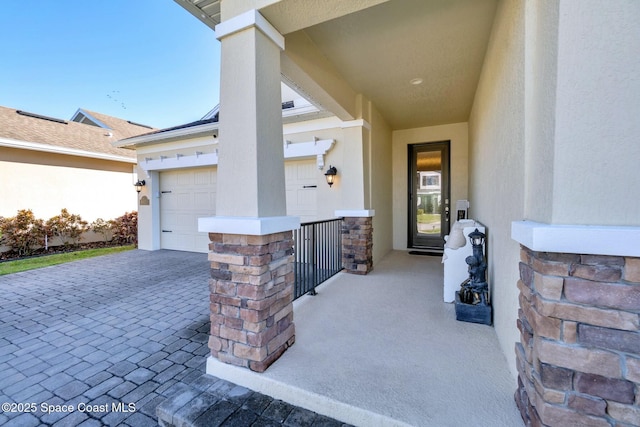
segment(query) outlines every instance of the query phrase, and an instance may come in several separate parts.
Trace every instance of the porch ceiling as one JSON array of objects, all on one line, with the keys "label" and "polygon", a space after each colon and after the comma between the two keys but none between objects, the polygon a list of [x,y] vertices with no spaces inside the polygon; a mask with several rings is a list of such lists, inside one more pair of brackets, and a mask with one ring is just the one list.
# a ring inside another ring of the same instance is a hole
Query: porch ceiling
[{"label": "porch ceiling", "polygon": [[[336,73],[356,93],[362,93],[374,103],[393,129],[400,129],[468,121],[490,34],[498,0],[392,0],[381,2],[369,0],[361,5],[364,9],[353,12],[345,11],[343,16],[325,21],[298,31],[303,32]],[[220,0],[174,0],[213,29],[220,18]],[[301,4],[299,2],[264,2],[269,5],[260,12],[285,35],[303,26],[302,22],[289,22],[293,17],[282,22],[283,9]],[[294,82],[314,100],[314,91],[301,82]],[[411,84],[413,79],[422,79],[422,84]],[[331,109],[331,104],[319,106]]]},{"label": "porch ceiling", "polygon": [[[391,0],[391,1],[308,28],[304,31],[331,62],[355,92],[365,94],[378,108],[393,129],[401,129],[467,121],[469,116],[489,39],[497,2],[493,0]],[[423,79],[418,86],[410,83],[415,78]]]}]

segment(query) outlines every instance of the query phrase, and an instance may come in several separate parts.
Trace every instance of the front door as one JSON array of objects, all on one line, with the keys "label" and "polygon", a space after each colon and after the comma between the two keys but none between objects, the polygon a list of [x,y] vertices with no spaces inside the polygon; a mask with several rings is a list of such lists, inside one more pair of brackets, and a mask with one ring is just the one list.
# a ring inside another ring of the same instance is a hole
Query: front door
[{"label": "front door", "polygon": [[450,192],[449,183],[449,155],[450,141],[409,145],[409,207],[408,211],[409,217],[408,244],[409,248],[443,251],[444,243],[444,236],[449,233]]}]

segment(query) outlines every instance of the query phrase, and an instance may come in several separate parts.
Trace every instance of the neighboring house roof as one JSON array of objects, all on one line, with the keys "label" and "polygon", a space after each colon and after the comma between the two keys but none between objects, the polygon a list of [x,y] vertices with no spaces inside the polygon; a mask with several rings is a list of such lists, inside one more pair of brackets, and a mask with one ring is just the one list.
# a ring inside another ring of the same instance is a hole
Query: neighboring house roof
[{"label": "neighboring house roof", "polygon": [[0,106],[0,146],[73,155],[122,161],[135,161],[135,151],[114,147],[111,143],[120,139],[131,137],[156,129],[117,118],[81,109],[74,115],[75,119],[88,119],[92,123],[62,120]]},{"label": "neighboring house roof", "polygon": [[[220,103],[208,112],[199,120],[189,123],[164,129],[157,130],[132,137],[125,138],[114,143],[114,146],[133,148],[156,143],[174,141],[186,137],[193,138],[217,133],[220,116]],[[281,83],[282,102],[281,106],[282,110],[283,123],[290,123],[332,116],[329,112],[318,108],[284,83]]]}]

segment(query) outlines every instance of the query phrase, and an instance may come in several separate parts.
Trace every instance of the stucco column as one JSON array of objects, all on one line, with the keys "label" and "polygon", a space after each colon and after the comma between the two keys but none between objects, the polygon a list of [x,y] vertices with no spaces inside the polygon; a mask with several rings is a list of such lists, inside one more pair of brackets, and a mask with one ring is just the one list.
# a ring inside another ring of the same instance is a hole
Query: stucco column
[{"label": "stucco column", "polygon": [[299,227],[299,217],[286,217],[286,208],[280,82],[280,53],[284,46],[284,39],[257,11],[251,10],[221,23],[215,30],[221,42],[221,88],[216,217],[199,219],[199,231],[209,233],[211,276],[210,282],[211,332],[209,343],[211,355],[207,364],[207,372],[216,376],[219,362],[240,366],[262,372],[282,354],[295,340],[293,318],[293,244],[291,230]]},{"label": "stucco column", "polygon": [[217,25],[216,31],[221,42],[221,62],[220,107],[218,182],[216,212],[221,216],[260,217],[281,216],[286,214],[281,96],[280,53],[284,46],[284,38],[256,11],[251,11]]}]

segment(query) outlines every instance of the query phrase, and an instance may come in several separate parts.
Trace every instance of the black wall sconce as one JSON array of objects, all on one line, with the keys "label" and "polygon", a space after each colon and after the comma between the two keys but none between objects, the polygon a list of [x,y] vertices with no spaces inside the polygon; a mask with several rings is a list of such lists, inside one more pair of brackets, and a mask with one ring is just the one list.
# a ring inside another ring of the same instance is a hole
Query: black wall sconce
[{"label": "black wall sconce", "polygon": [[330,187],[333,185],[335,177],[337,174],[337,169],[334,167],[330,165],[330,166],[326,173],[324,174],[327,182]]},{"label": "black wall sconce", "polygon": [[138,180],[134,185],[136,189],[137,192],[140,193],[142,189],[142,187],[146,185],[146,184],[145,180]]}]

